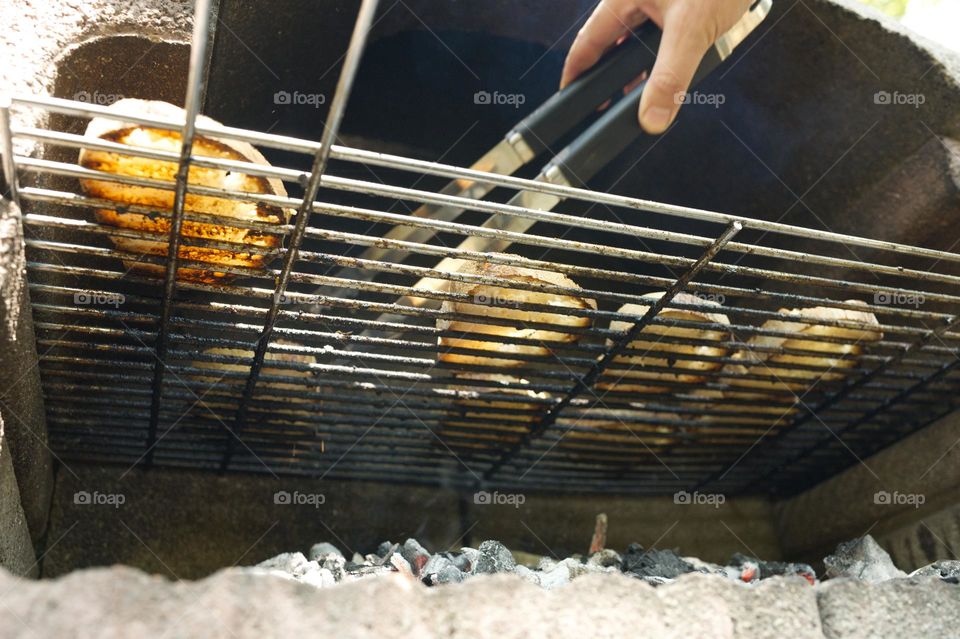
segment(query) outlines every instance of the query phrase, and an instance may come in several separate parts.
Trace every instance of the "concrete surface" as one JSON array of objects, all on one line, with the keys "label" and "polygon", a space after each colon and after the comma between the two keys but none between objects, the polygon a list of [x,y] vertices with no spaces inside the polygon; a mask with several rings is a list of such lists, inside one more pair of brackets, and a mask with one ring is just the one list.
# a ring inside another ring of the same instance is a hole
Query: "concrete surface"
[{"label": "concrete surface", "polygon": [[911,579],[894,580],[876,584],[868,584],[845,579],[827,582],[817,587],[817,598],[824,635],[830,639],[862,639],[908,637],[956,637],[960,624],[960,587],[934,579]]},{"label": "concrete surface", "polygon": [[796,639],[822,637],[814,590],[802,578],[774,578],[754,588],[712,576],[690,575],[656,589],[637,580],[618,576],[586,576],[559,590],[545,591],[514,576],[478,577],[462,584],[430,589],[394,574],[321,590],[272,577],[256,577],[233,568],[198,582],[169,582],[125,567],[77,572],[54,581],[19,583],[0,573],[0,591],[10,592],[0,604],[6,618],[0,629],[0,637],[123,637],[132,636],[265,638],[294,636],[462,638],[496,637],[504,639],[654,636],[659,638],[694,637],[759,639],[789,637]]},{"label": "concrete surface", "polygon": [[10,457],[10,452],[5,438],[2,418],[0,418],[0,567],[16,575],[27,577],[36,577],[39,571],[25,516],[21,505],[19,488]]},{"label": "concrete surface", "polygon": [[0,198],[0,417],[5,423],[9,457],[19,484],[22,505],[33,541],[39,541],[45,532],[53,484],[51,455],[47,445],[48,439],[29,293],[26,283],[23,237],[19,208],[10,200]]},{"label": "concrete surface", "polygon": [[[174,42],[188,42],[192,25],[192,2],[188,0],[140,0],[134,3],[111,0],[73,0],[61,2],[46,2],[42,0],[10,0],[0,5],[0,21],[5,27],[0,35],[0,51],[5,62],[0,68],[0,88],[14,94],[37,94],[56,95],[55,85],[63,77],[71,76],[74,81],[88,77],[89,69],[71,66],[69,59],[73,52],[87,43],[104,38],[133,36],[147,43]],[[131,55],[125,59],[126,67],[131,73],[115,74],[116,80],[125,80],[128,87],[151,79],[148,67],[139,67],[140,55]],[[15,121],[26,124],[43,121],[33,118],[33,112],[15,112]],[[78,90],[107,92],[105,87],[89,83]],[[32,147],[26,143],[18,148],[19,152],[29,152]],[[73,93],[59,97],[74,97]]]},{"label": "concrete surface", "polygon": [[790,559],[817,562],[840,542],[870,533],[889,553],[899,568],[910,571],[941,558],[956,558],[953,554],[960,546],[960,507],[957,490],[960,476],[960,413],[954,413],[873,456],[794,498],[776,505],[776,530],[785,556]]}]

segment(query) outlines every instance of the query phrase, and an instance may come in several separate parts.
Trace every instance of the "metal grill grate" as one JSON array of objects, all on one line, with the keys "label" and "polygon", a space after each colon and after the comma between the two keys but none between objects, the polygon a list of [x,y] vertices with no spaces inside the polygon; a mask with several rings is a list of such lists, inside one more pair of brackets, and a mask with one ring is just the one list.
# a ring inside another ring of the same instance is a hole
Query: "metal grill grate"
[{"label": "metal grill grate", "polygon": [[[123,120],[182,132],[182,153],[140,149],[47,128],[9,127],[10,107],[85,118],[116,113],[102,107],[55,98],[19,97],[0,111],[10,136],[63,149],[89,148],[178,163],[176,181],[121,177],[61,161],[6,154],[6,175],[22,176],[15,194],[25,205],[29,277],[51,441],[64,459],[476,487],[663,494],[693,488],[731,492],[793,492],[850,465],[956,407],[960,255],[487,173],[334,144],[376,2],[363,3],[321,142],[196,123],[209,12],[199,1],[184,122],[129,116]],[[186,184],[189,166],[216,168],[281,180],[304,193],[302,198],[259,195],[254,200],[297,212],[290,224],[232,220],[229,225],[283,238],[285,249],[245,248],[277,259],[269,269],[216,267],[239,278],[218,285],[182,281],[177,269],[210,267],[178,255],[178,247],[237,248],[227,242],[179,235],[182,222],[223,222],[214,215],[183,210],[186,192],[242,201],[253,198],[238,191]],[[175,191],[173,211],[134,205],[125,210],[172,220],[168,258],[125,254],[109,238],[153,239],[157,236],[98,223],[92,211],[117,205],[81,194],[77,179],[99,180]],[[802,320],[778,311],[817,307],[873,313],[883,337],[827,359],[823,348],[857,342],[822,330],[803,337],[800,347],[782,343],[798,335],[771,322],[793,321],[807,327],[862,330],[863,324],[845,319]],[[190,155],[195,135],[238,140],[303,156],[313,165],[310,172]],[[563,199],[558,213],[454,197],[414,185],[439,177],[490,184],[500,191],[549,194]],[[448,258],[563,274],[577,284],[541,283],[466,270],[455,272],[422,266]],[[411,217],[389,202],[448,205],[477,213],[453,222]],[[430,287],[417,282],[426,277],[507,292],[482,301],[487,313],[475,315],[479,299],[464,286]],[[482,225],[489,216],[520,217],[538,224],[523,234]],[[491,254],[455,248],[469,236],[500,240],[510,249]],[[597,308],[547,305],[529,293],[594,300]],[[423,229],[422,241],[389,239],[377,230],[400,225]],[[663,309],[724,314],[730,323],[663,316]],[[444,320],[514,330],[506,335],[450,329]],[[166,280],[127,270],[122,259],[159,265]],[[385,248],[381,260],[351,257],[355,247]],[[677,221],[693,221],[713,234],[680,232]],[[617,312],[626,303],[646,304],[641,313]],[[578,326],[558,326],[560,316],[582,318]],[[509,346],[515,367],[496,363]],[[745,352],[767,362],[743,368]],[[698,366],[695,374],[677,376],[683,362]],[[364,166],[377,180],[348,177]],[[584,216],[582,206],[602,208],[604,215]],[[612,321],[633,323],[629,331],[611,328]],[[545,344],[542,331],[563,335]],[[665,291],[657,303],[641,295]]]}]

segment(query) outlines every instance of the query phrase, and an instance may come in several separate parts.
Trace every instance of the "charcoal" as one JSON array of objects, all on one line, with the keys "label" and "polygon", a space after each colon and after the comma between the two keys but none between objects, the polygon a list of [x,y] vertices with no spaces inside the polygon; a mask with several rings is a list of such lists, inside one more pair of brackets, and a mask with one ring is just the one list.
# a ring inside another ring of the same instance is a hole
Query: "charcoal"
[{"label": "charcoal", "polygon": [[560,587],[568,584],[574,576],[571,572],[571,566],[569,562],[576,560],[570,559],[555,563],[548,571],[539,573],[539,582],[542,587],[548,590]]},{"label": "charcoal", "polygon": [[337,581],[332,572],[324,568],[316,567],[318,568],[305,572],[298,580],[298,581],[312,585],[318,588],[330,587],[336,585]]},{"label": "charcoal", "polygon": [[392,544],[388,547],[384,548],[382,543],[376,554],[368,555],[369,562],[378,565],[389,565],[393,556],[397,554],[400,548],[400,544]]},{"label": "charcoal", "polygon": [[463,581],[464,577],[463,572],[456,567],[449,557],[439,554],[430,557],[423,569],[421,575],[421,580],[428,585],[436,585],[446,583],[455,583]]},{"label": "charcoal", "polygon": [[751,560],[747,560],[742,562],[739,567],[734,567],[734,578],[745,583],[755,583],[761,579],[761,572],[758,562]]},{"label": "charcoal", "polygon": [[412,571],[415,576],[420,576],[422,570],[430,558],[430,553],[416,540],[409,537],[400,549],[401,556],[410,564]]},{"label": "charcoal", "polygon": [[588,559],[586,563],[591,566],[597,566],[606,568],[613,567],[619,567],[622,563],[622,558],[619,553],[611,549],[604,549],[592,554]]},{"label": "charcoal", "polygon": [[685,573],[694,572],[695,568],[671,550],[662,550],[652,549],[645,551],[640,544],[631,544],[624,555],[621,569],[626,573],[639,577],[663,577],[671,579]]},{"label": "charcoal", "polygon": [[489,574],[503,572],[512,572],[516,565],[514,558],[508,549],[500,542],[493,540],[489,540],[481,543],[479,549],[479,554],[472,571],[475,574]]},{"label": "charcoal", "polygon": [[738,568],[744,568],[746,564],[755,565],[758,572],[757,579],[765,579],[774,576],[802,576],[812,585],[816,580],[816,572],[809,564],[774,561],[765,561],[736,552],[729,561],[729,565]]},{"label": "charcoal", "polygon": [[395,570],[403,576],[411,580],[415,580],[416,578],[410,565],[402,556],[396,553],[391,553],[388,560],[381,565],[379,557],[376,562],[371,565],[384,568],[391,568]]},{"label": "charcoal", "polygon": [[437,575],[435,579],[435,584],[454,583],[458,583],[463,581],[465,577],[464,573],[452,565],[442,569]]},{"label": "charcoal", "polygon": [[429,585],[433,585],[436,581],[437,576],[446,568],[456,568],[449,558],[441,554],[436,554],[431,556],[424,566],[421,572],[420,577],[423,582]]},{"label": "charcoal", "polygon": [[389,554],[394,551],[394,544],[389,541],[385,541],[378,546],[376,553],[379,557],[384,558]]},{"label": "charcoal", "polygon": [[[448,553],[448,557],[456,568],[462,572],[467,573],[471,572],[473,563],[470,556],[477,557],[477,551],[473,549],[464,549],[460,552],[456,553]],[[473,555],[467,553],[465,550],[472,551]]]},{"label": "charcoal", "polygon": [[557,561],[551,557],[545,557],[547,556],[541,558],[537,566],[537,570],[542,572],[546,572],[553,569],[553,568],[557,563]]},{"label": "charcoal", "polygon": [[941,560],[918,569],[909,574],[910,577],[935,577],[954,584],[960,582],[960,560]]},{"label": "charcoal", "polygon": [[877,583],[891,579],[906,576],[904,572],[896,568],[887,552],[868,534],[863,537],[842,543],[837,546],[835,553],[824,558],[824,563],[826,567],[826,576],[830,578],[847,577],[859,579],[873,583]]},{"label": "charcoal", "polygon": [[329,556],[337,556],[344,558],[343,553],[335,546],[327,542],[321,542],[313,545],[309,550],[308,557],[311,560],[315,560],[321,563],[325,559]]},{"label": "charcoal", "polygon": [[331,572],[338,582],[343,579],[346,569],[347,560],[341,555],[332,553],[327,555],[323,555],[316,559],[317,563],[323,568]]},{"label": "charcoal", "polygon": [[715,574],[723,576],[729,576],[727,567],[705,561],[695,557],[685,556],[681,558],[692,566],[696,572],[707,574]]},{"label": "charcoal", "polygon": [[514,574],[529,582],[539,586],[541,583],[540,573],[522,565],[517,565],[514,570]]},{"label": "charcoal", "polygon": [[259,563],[256,567],[280,571],[284,572],[297,577],[303,574],[311,568],[310,563],[304,555],[298,551],[294,553],[283,553]]},{"label": "charcoal", "polygon": [[460,554],[454,564],[462,571],[466,573],[471,573],[479,557],[479,551],[476,549],[468,547],[464,547],[460,549]]}]

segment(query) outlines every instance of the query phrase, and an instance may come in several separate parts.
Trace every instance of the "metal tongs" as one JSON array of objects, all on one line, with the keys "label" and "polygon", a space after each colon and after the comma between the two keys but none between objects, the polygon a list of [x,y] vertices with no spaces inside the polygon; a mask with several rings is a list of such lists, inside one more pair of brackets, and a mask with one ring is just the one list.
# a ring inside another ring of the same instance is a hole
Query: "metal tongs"
[{"label": "metal tongs", "polygon": [[[506,134],[502,140],[473,164],[471,169],[509,176],[562,140],[564,136],[644,71],[652,69],[662,32],[652,21],[647,21],[593,67],[550,98]],[[636,119],[640,98],[646,85],[645,80],[608,108],[594,123],[546,163],[535,180],[561,185],[581,187],[607,164],[643,134]],[[705,56],[691,82],[691,88],[708,76],[767,17],[773,0],[758,0],[731,29],[718,39]],[[480,199],[494,189],[493,184],[459,179],[451,181],[439,192],[444,195]],[[507,204],[545,211],[551,210],[564,199],[551,193],[520,191]],[[535,224],[535,220],[494,213],[481,227],[522,233]],[[505,250],[511,243],[501,239],[471,236],[459,243],[458,251],[496,252]],[[389,239],[425,243],[437,233],[433,228],[397,226],[383,236]],[[464,212],[464,208],[426,204],[413,212],[411,216],[453,222]],[[407,250],[369,247],[360,255],[361,259],[402,262]],[[339,269],[337,276],[369,282],[377,276],[376,270],[348,268]],[[435,299],[405,296],[397,304],[423,307],[438,304]],[[439,290],[445,280],[425,278],[413,285],[417,290]],[[460,259],[446,257],[435,266],[436,271],[456,271]],[[399,316],[384,314],[379,321],[397,320]]]}]

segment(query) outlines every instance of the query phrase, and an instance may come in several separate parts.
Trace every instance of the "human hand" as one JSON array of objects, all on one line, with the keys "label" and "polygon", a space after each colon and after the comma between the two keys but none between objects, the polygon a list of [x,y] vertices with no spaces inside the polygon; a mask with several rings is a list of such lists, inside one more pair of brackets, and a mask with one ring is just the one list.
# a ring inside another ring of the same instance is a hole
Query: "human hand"
[{"label": "human hand", "polygon": [[647,133],[658,134],[666,130],[673,121],[700,62],[710,47],[739,20],[752,4],[753,0],[602,0],[579,32],[567,56],[562,75],[561,88],[566,85],[597,62],[604,53],[619,42],[644,21],[651,18],[663,31],[657,58],[642,95],[638,115],[640,124]]}]

